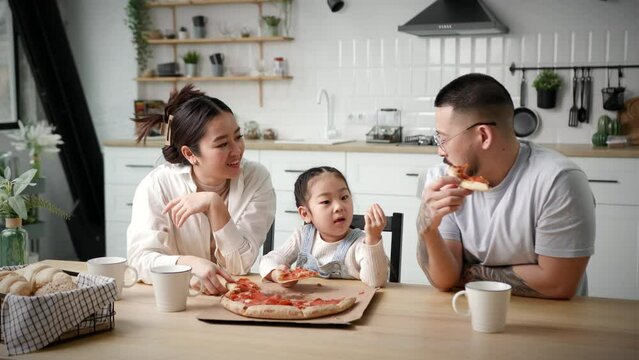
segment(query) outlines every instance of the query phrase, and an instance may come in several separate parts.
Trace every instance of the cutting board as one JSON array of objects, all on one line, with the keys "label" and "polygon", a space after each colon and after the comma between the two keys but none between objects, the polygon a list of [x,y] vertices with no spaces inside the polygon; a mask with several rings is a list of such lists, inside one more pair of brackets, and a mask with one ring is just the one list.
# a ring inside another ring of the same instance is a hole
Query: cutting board
[{"label": "cutting board", "polygon": [[639,145],[639,97],[634,97],[629,99],[625,102],[624,107],[621,111],[620,110],[618,116],[621,126],[621,133],[627,136],[631,145]]}]

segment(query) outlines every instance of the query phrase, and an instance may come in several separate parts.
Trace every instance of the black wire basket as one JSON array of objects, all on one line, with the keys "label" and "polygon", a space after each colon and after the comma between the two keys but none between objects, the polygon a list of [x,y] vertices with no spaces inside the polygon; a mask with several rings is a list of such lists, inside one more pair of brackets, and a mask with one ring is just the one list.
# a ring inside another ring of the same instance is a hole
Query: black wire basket
[{"label": "black wire basket", "polygon": [[[99,310],[95,313],[88,316],[75,326],[61,334],[58,338],[49,344],[48,346],[56,344],[74,339],[113,329],[115,324],[115,310],[114,301],[111,301],[104,307]],[[9,267],[0,268],[0,269],[12,271],[23,266],[11,266]],[[6,294],[0,293],[0,310],[2,307]],[[0,343],[4,343],[4,336],[2,332],[2,326],[0,326]],[[5,321],[2,317],[0,320],[0,325]]]}]

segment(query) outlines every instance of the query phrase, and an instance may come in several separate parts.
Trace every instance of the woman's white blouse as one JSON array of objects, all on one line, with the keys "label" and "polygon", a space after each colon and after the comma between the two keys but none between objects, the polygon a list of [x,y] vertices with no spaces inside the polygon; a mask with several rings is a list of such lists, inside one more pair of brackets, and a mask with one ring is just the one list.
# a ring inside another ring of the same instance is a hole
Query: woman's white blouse
[{"label": "woman's white blouse", "polygon": [[131,222],[127,232],[127,248],[129,264],[136,268],[142,281],[151,284],[150,269],[155,266],[170,265],[175,264],[180,255],[191,255],[207,259],[211,259],[211,237],[215,239],[214,261],[233,275],[246,274],[252,267],[274,219],[276,203],[274,191],[269,173],[263,165],[243,159],[242,170],[238,178],[231,180],[228,198],[228,208],[231,218],[225,226],[212,234],[208,217],[202,213],[191,215],[180,228],[176,227],[168,214],[162,214],[162,210],[170,200],[196,191],[196,185],[192,178],[191,167],[174,164],[166,164],[158,166],[145,177],[137,187],[133,201]]}]

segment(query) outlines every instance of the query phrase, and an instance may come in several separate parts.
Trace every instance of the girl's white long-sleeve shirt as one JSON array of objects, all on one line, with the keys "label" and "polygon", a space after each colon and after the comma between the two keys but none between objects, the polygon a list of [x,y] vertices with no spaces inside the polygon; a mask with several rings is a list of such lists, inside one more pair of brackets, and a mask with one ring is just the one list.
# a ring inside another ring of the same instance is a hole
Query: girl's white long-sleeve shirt
[{"label": "girl's white long-sleeve shirt", "polygon": [[172,164],[164,164],[155,168],[141,181],[136,190],[133,201],[131,222],[127,231],[127,243],[128,263],[138,271],[140,279],[146,283],[151,283],[150,269],[155,266],[174,265],[181,255],[190,255],[211,260],[212,238],[214,239],[214,256],[212,260],[234,275],[246,274],[252,267],[274,219],[276,202],[275,195],[269,173],[263,165],[243,159],[239,177],[231,180],[227,203],[231,218],[226,225],[212,234],[209,219],[204,213],[192,214],[180,228],[175,227],[169,214],[161,214],[168,202],[185,194],[196,192],[197,187],[192,177],[191,166]]},{"label": "girl's white long-sleeve shirt", "polygon": [[[369,245],[364,242],[365,236],[362,236],[349,248],[346,255],[345,262],[349,275],[355,278],[359,279],[367,285],[373,287],[381,287],[385,285],[389,275],[389,260],[384,251],[383,244],[381,240],[375,245]],[[285,265],[290,266],[296,261],[302,245],[302,232],[303,226],[297,229],[281,247],[270,252],[262,258],[259,268],[259,273],[263,278],[267,275],[279,265]],[[332,261],[333,256],[342,240],[330,243],[323,240],[317,230],[311,253],[318,261],[321,266]]]}]

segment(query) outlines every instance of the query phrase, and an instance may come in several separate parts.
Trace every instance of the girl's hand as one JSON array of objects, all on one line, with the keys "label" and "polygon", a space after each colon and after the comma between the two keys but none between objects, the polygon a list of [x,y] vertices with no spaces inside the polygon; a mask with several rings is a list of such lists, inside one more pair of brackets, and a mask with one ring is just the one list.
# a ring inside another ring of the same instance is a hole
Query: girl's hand
[{"label": "girl's hand", "polygon": [[[290,267],[283,264],[279,265],[278,265],[276,269],[272,270],[270,273],[265,276],[265,279],[270,280],[268,281],[277,282],[273,279],[278,275],[278,272],[283,271],[290,270]],[[289,288],[297,284],[297,281],[291,281],[283,283],[279,283],[282,287]]]},{"label": "girl's hand", "polygon": [[170,212],[170,216],[174,224],[179,228],[183,225],[186,220],[193,214],[200,213],[204,213],[208,215],[208,212],[211,206],[220,196],[213,192],[196,192],[181,196],[170,201],[163,210],[163,214]]},{"label": "girl's hand", "polygon": [[[193,273],[201,277],[203,280],[204,285],[203,294],[216,296],[224,294],[228,291],[226,285],[221,282],[219,278],[223,278],[226,282],[230,282],[234,283],[236,281],[225,270],[218,265],[206,259],[193,256],[181,256],[178,260],[178,264],[185,264],[191,266]],[[193,277],[190,283],[191,288],[199,291],[200,283],[198,279]]]},{"label": "girl's hand", "polygon": [[374,245],[378,243],[382,238],[381,234],[383,230],[386,226],[386,217],[381,207],[377,204],[373,204],[370,209],[366,212],[364,216],[365,220],[365,226],[364,230],[366,234],[365,243],[370,245]]}]

